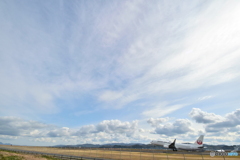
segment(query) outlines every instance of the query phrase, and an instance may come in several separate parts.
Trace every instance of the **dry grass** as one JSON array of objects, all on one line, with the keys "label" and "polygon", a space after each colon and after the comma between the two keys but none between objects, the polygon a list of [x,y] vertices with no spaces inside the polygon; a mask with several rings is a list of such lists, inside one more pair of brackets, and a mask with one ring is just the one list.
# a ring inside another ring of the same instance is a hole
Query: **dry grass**
[{"label": "dry grass", "polygon": [[[205,155],[189,154],[177,154],[174,152],[165,153],[155,152],[156,150],[142,150],[145,152],[141,152],[141,150],[133,149],[127,149],[123,150],[117,149],[119,150],[109,148],[105,149],[84,149],[80,148],[76,149],[62,148],[58,148],[38,147],[16,146],[3,146],[2,144],[2,147],[14,149],[42,152],[47,153],[51,153],[65,155],[69,155],[85,157],[103,158],[107,159],[124,160],[185,160],[197,160],[225,160],[223,159],[225,158],[220,156],[210,157],[209,152]],[[224,159],[227,160],[240,160],[240,156],[228,156]]]},{"label": "dry grass", "polygon": [[12,156],[16,157],[14,159],[25,160],[46,160],[48,159],[39,156],[27,154],[14,153],[10,152],[0,151],[0,155],[4,155],[2,156],[6,159],[12,159],[14,158],[8,158],[10,157],[14,157]]}]

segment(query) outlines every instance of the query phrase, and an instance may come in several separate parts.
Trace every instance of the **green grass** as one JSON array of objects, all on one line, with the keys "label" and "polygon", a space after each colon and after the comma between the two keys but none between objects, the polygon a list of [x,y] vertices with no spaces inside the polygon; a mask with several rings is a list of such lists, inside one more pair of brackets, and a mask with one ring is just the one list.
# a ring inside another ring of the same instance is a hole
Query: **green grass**
[{"label": "green grass", "polygon": [[24,158],[17,156],[4,156],[0,154],[0,160],[21,160]]},{"label": "green grass", "polygon": [[40,156],[49,160],[60,160],[60,159],[49,156],[45,155]]},{"label": "green grass", "polygon": [[16,151],[6,150],[0,149],[0,151],[8,152],[13,153],[18,153]]}]

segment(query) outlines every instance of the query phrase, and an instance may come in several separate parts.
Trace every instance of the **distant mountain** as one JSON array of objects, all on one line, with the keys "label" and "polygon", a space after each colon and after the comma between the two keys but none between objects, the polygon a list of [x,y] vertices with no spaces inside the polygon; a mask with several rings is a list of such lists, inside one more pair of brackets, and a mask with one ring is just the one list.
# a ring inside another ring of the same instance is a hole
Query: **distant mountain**
[{"label": "distant mountain", "polygon": [[[150,144],[132,143],[109,143],[107,144],[101,144],[103,145],[97,144],[87,144],[69,145],[62,145],[52,146],[54,147],[58,147],[75,148],[108,148],[136,148],[153,149],[167,149],[160,146],[154,146]],[[217,150],[221,149],[226,150],[235,150],[233,149],[237,146],[235,145],[230,146],[226,145],[212,145],[204,144],[204,147],[206,147],[206,150]]]},{"label": "distant mountain", "polygon": [[95,148],[106,146],[110,147],[118,145],[119,146],[131,146],[136,144],[138,143],[110,143],[106,144],[84,144],[70,145],[57,145],[53,147],[97,147]]},{"label": "distant mountain", "polygon": [[203,146],[207,147],[207,150],[221,150],[219,149],[228,150],[234,150],[236,146],[237,145],[230,145],[232,146],[224,145],[207,145],[207,144]]},{"label": "distant mountain", "polygon": [[139,144],[140,145],[144,145],[140,143],[109,143],[107,144],[102,144],[105,145],[112,146],[116,145],[125,146],[130,146]]},{"label": "distant mountain", "polygon": [[102,145],[96,144],[80,144],[76,145],[56,145],[52,147],[60,147],[73,148],[77,148],[81,147],[86,148],[98,148]]},{"label": "distant mountain", "polygon": [[4,143],[0,142],[1,145],[13,145],[9,143]]},{"label": "distant mountain", "polygon": [[153,146],[150,144],[133,143],[109,143],[107,144],[101,144],[103,145],[97,144],[86,144],[70,145],[57,145],[52,147],[54,147],[75,148],[81,148],[79,147],[84,148],[153,148],[160,149],[164,147],[158,146]]}]

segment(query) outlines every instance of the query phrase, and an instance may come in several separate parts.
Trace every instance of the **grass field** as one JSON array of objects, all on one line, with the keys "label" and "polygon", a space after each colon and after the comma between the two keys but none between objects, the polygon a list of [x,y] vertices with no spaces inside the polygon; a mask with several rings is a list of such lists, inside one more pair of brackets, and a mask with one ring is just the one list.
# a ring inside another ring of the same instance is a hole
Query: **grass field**
[{"label": "grass field", "polygon": [[236,160],[240,160],[240,156],[219,156],[211,157],[209,153],[209,152],[172,152],[163,153],[163,150],[149,149],[122,149],[108,148],[104,149],[96,148],[76,148],[72,149],[66,148],[57,148],[47,147],[19,146],[14,146],[0,145],[0,147],[29,151],[35,151],[45,153],[51,153],[64,155],[68,155],[86,157],[91,157],[108,159],[121,160],[204,160]]},{"label": "grass field", "polygon": [[50,156],[39,155],[35,155],[20,153],[14,153],[16,152],[8,151],[0,150],[0,160],[59,160]]}]

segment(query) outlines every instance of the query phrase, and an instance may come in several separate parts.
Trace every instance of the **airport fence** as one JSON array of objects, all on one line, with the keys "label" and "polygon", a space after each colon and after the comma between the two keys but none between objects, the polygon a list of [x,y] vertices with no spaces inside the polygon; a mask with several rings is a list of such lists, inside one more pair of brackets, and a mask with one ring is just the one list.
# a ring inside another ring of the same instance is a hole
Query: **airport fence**
[{"label": "airport fence", "polygon": [[39,151],[22,150],[18,149],[14,149],[2,147],[0,147],[1,150],[14,152],[19,153],[30,154],[35,155],[39,155],[43,156],[43,155],[52,157],[57,159],[66,160],[106,160],[108,159],[97,158],[91,157],[87,157],[72,155],[62,154],[54,153],[50,153]]},{"label": "airport fence", "polygon": [[29,146],[11,146],[1,145],[0,149],[5,150],[28,154],[45,155],[57,158],[57,159],[70,160],[240,160],[240,156],[230,156],[224,155],[210,156],[210,152],[174,152],[170,150],[150,149],[145,149],[123,148],[74,148],[64,147],[60,148],[48,147],[43,147],[35,146],[37,147]]}]

